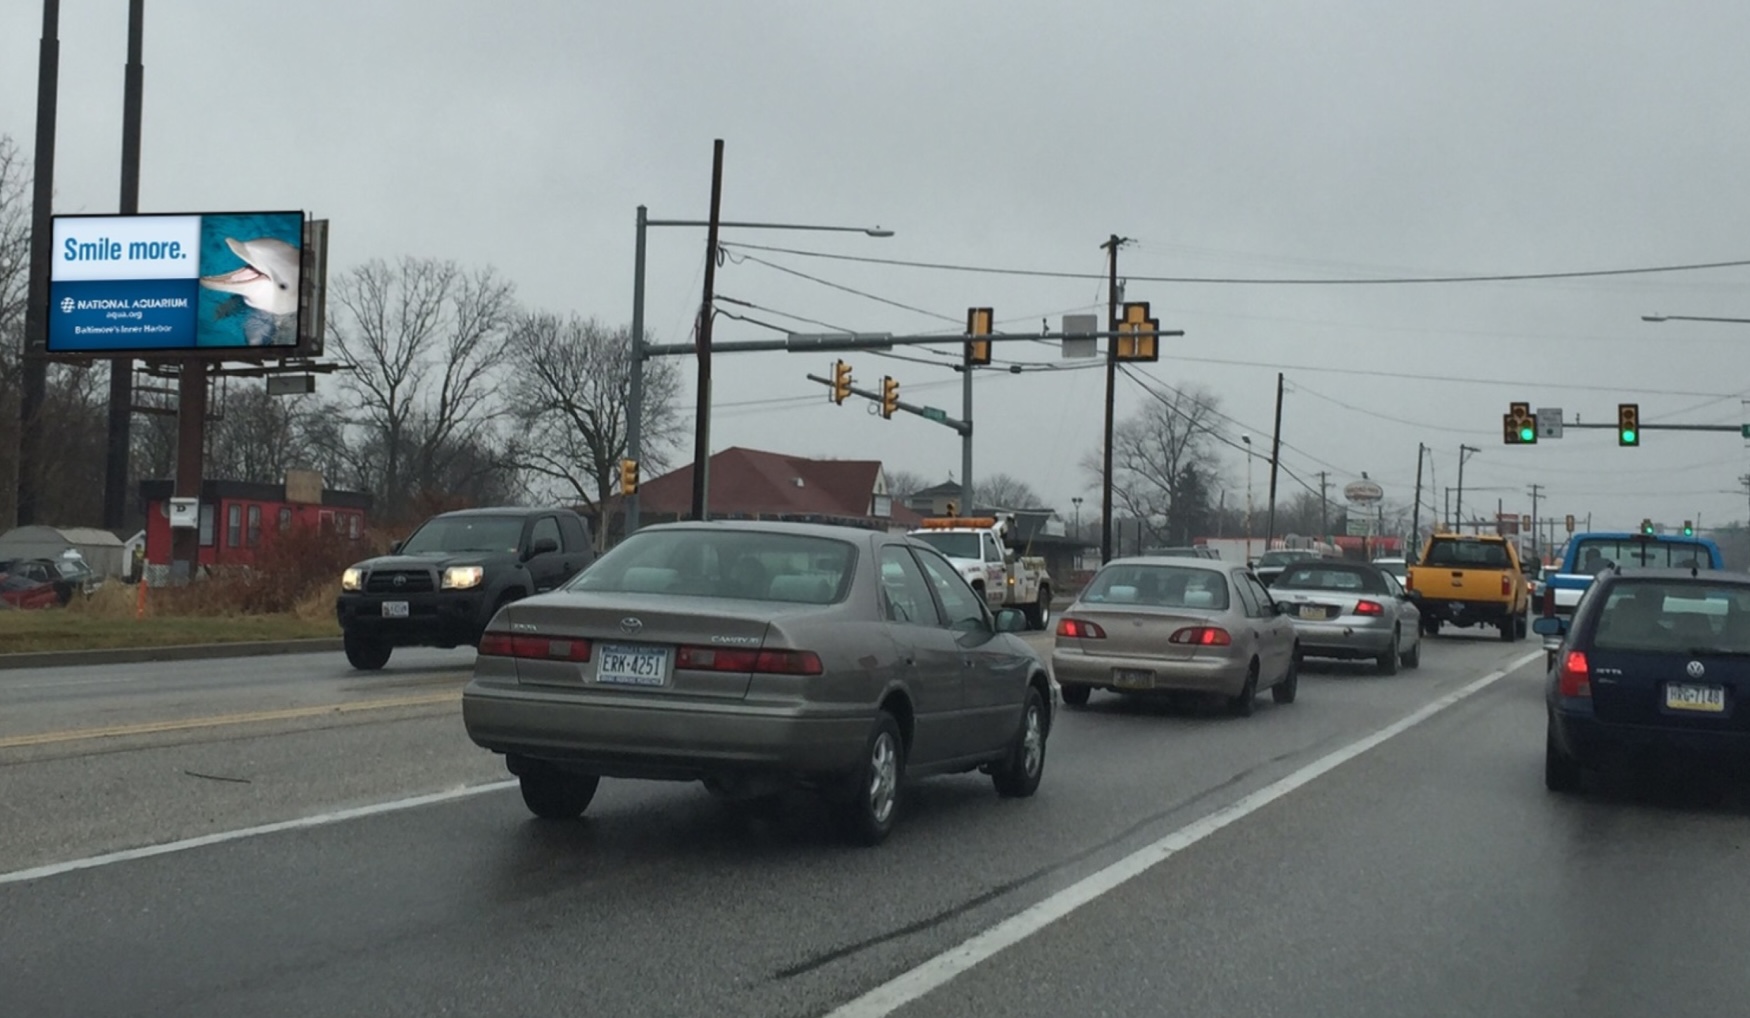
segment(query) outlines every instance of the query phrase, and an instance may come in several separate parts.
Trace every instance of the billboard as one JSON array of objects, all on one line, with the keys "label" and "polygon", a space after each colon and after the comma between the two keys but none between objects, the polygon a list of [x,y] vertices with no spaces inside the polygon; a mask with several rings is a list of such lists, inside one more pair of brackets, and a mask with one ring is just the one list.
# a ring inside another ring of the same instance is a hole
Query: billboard
[{"label": "billboard", "polygon": [[240,359],[292,355],[300,345],[300,313],[307,290],[303,284],[305,223],[302,211],[215,214],[73,215],[54,217],[47,352],[51,355],[209,356]]}]

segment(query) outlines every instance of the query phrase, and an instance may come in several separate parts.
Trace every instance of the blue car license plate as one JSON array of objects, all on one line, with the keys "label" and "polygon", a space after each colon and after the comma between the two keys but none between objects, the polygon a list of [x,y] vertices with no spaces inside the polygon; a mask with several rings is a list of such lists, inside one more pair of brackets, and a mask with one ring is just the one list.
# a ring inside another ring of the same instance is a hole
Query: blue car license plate
[{"label": "blue car license plate", "polygon": [[611,644],[599,644],[596,649],[598,660],[596,679],[597,684],[645,687],[660,687],[667,683],[669,672],[669,650],[663,647]]}]

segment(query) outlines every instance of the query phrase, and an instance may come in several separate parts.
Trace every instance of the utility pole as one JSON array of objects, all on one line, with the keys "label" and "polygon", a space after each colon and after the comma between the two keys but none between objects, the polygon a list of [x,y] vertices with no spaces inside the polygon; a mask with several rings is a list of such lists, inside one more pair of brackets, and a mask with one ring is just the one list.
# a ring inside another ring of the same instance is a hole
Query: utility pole
[{"label": "utility pole", "polygon": [[715,139],[714,144],[713,170],[707,244],[707,258],[704,269],[703,296],[696,333],[697,340],[697,387],[691,518],[695,520],[708,519],[708,499],[709,433],[711,397],[711,344],[714,315],[714,272],[717,261],[724,148],[723,139]]},{"label": "utility pole", "polygon": [[973,415],[973,365],[970,357],[963,356],[961,368],[963,376],[963,420],[967,426],[962,436],[961,493],[961,505],[965,513],[971,513],[974,508],[972,501],[973,441],[971,427]]},{"label": "utility pole", "polygon": [[1534,560],[1539,560],[1538,508],[1542,485],[1534,483],[1529,486],[1532,500],[1532,556]]},{"label": "utility pole", "polygon": [[1457,529],[1453,524],[1451,498],[1451,486],[1446,486],[1443,490],[1443,528],[1455,533]]},{"label": "utility pole", "polygon": [[[634,284],[634,299],[631,323],[629,381],[627,405],[627,457],[642,465],[642,415],[644,360],[644,307],[647,206],[639,205],[636,210],[636,226]],[[638,529],[640,522],[640,495],[635,491],[622,496],[624,511],[622,536],[629,536]],[[605,512],[601,527],[605,532],[610,528]]]},{"label": "utility pole", "polygon": [[1276,509],[1278,473],[1284,389],[1284,373],[1278,372],[1273,436],[1270,465],[1266,536],[1264,548],[1267,552],[1271,547],[1274,535],[1274,525]]},{"label": "utility pole", "polygon": [[22,365],[16,519],[19,526],[37,523],[40,476],[44,460],[42,411],[47,389],[46,339],[48,328],[46,317],[52,253],[52,209],[58,85],[58,30],[59,0],[44,0],[42,33],[40,42],[33,180],[32,230],[31,234]]},{"label": "utility pole", "polygon": [[1462,532],[1463,524],[1462,502],[1464,466],[1468,453],[1480,452],[1478,448],[1461,444],[1460,452],[1455,510],[1459,532]]},{"label": "utility pole", "polygon": [[[1102,527],[1101,564],[1111,561],[1113,548],[1112,520],[1113,510],[1113,445],[1117,356],[1117,342],[1115,338],[1108,338],[1106,356],[1106,380],[1102,485]],[[1101,247],[1109,253],[1108,332],[1116,334],[1118,327],[1118,310],[1117,256],[1119,248],[1128,241],[1113,233]]]},{"label": "utility pole", "polygon": [[1417,554],[1412,548],[1419,548],[1419,517],[1423,476],[1423,465],[1425,449],[1425,444],[1418,442],[1418,460],[1415,487],[1415,495],[1412,513],[1412,526],[1410,534],[1410,546],[1405,547],[1405,557],[1407,562],[1414,562]]},{"label": "utility pole", "polygon": [[1321,543],[1331,543],[1328,520],[1328,510],[1327,483],[1328,471],[1319,471],[1320,482],[1321,512]]},{"label": "utility pole", "polygon": [[[106,467],[103,509],[103,526],[117,531],[125,527],[128,505],[127,491],[131,450],[132,386],[133,359],[118,356],[110,361]],[[129,0],[128,53],[125,71],[119,211],[122,215],[138,214],[143,92],[143,0]]]}]

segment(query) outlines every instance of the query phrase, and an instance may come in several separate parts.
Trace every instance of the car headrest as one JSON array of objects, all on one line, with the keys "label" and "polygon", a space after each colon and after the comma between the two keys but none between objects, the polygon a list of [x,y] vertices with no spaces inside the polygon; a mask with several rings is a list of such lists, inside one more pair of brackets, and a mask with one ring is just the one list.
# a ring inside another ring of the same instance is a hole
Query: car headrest
[{"label": "car headrest", "polygon": [[825,577],[817,575],[795,574],[782,574],[772,577],[766,595],[773,600],[823,604],[830,602],[832,595],[832,587]]}]

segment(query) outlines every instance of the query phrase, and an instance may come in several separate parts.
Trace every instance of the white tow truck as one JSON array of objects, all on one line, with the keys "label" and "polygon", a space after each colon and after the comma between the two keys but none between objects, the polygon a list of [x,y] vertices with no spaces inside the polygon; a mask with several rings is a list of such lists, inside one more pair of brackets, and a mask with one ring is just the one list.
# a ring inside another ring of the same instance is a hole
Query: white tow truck
[{"label": "white tow truck", "polygon": [[1044,557],[1026,555],[1011,543],[1012,518],[947,516],[924,518],[921,527],[908,533],[942,552],[992,608],[1012,607],[1023,611],[1031,628],[1042,631],[1050,624],[1052,587]]}]

